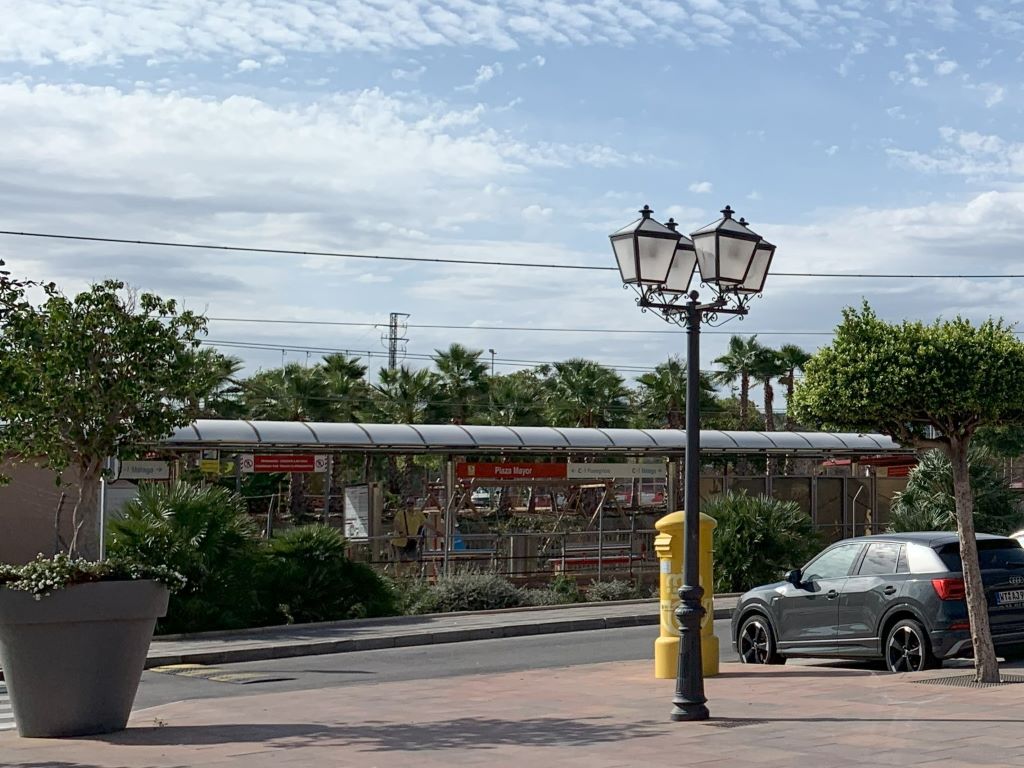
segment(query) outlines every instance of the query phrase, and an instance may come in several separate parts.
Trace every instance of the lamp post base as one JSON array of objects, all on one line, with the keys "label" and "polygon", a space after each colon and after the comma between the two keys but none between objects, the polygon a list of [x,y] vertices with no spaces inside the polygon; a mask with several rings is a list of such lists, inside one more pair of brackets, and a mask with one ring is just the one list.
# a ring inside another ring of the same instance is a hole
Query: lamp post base
[{"label": "lamp post base", "polygon": [[676,703],[670,714],[671,721],[700,721],[709,719],[710,715],[709,711],[704,703],[692,702],[685,703]]}]

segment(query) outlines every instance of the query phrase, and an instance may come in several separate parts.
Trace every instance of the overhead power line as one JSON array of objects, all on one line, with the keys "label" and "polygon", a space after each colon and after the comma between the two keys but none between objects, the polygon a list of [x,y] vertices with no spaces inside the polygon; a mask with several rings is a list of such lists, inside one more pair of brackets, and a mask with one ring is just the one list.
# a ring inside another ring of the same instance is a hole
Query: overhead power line
[{"label": "overhead power line", "polygon": [[[209,346],[228,348],[249,349],[283,352],[295,352],[325,354],[341,353],[351,356],[358,356],[386,358],[388,352],[380,351],[311,345],[235,340],[203,339],[199,343]],[[531,368],[543,365],[554,365],[560,361],[507,358],[495,358],[496,364],[510,367]],[[630,373],[645,373],[655,370],[655,366],[605,363],[600,361],[594,361],[609,368]],[[435,357],[429,353],[405,353],[406,359],[421,361],[433,361]],[[701,373],[712,374],[719,372],[713,369],[702,369]]]},{"label": "overhead power line", "polygon": [[[625,329],[593,328],[532,327],[528,326],[493,326],[446,324],[410,324],[405,327],[419,329],[470,330],[487,331],[579,333],[681,335],[685,334],[685,330]],[[283,319],[220,317],[209,316],[208,321],[265,324],[382,328],[387,328],[389,323]],[[753,330],[738,334],[733,331],[712,330],[701,330],[702,334],[724,335],[761,335],[786,336],[834,335],[832,331],[775,331]]]},{"label": "overhead power line", "polygon": [[[227,252],[303,256],[406,262],[547,269],[598,271],[618,271],[615,266],[603,266],[472,259],[459,259],[419,256],[391,256],[387,255],[227,245],[218,244],[149,240],[9,230],[0,230],[0,235],[19,237],[156,247],[208,250]],[[996,274],[946,274],[787,272],[772,271],[773,277],[887,279],[1015,279],[1024,278],[1024,273]]]}]

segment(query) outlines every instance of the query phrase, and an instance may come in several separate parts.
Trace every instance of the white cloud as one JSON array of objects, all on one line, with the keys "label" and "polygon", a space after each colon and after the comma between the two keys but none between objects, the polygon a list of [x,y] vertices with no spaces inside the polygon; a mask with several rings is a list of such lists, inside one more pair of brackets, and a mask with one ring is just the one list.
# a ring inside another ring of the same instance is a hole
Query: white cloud
[{"label": "white cloud", "polygon": [[[0,32],[0,60],[38,64],[56,61],[82,66],[103,66],[133,57],[160,60],[206,60],[221,56],[256,59],[285,53],[314,54],[344,51],[412,51],[465,46],[509,52],[540,45],[630,45],[654,39],[687,48],[730,45],[739,38],[788,47],[840,43],[857,47],[880,37],[894,11],[919,29],[929,27],[948,28],[957,18],[950,0],[890,0],[875,7],[858,0],[837,3],[761,1],[755,2],[692,0],[624,0],[619,2],[560,0],[506,2],[502,0],[405,0],[389,3],[359,1],[285,0],[251,3],[240,0],[191,0],[187,3],[156,0],[7,0]],[[982,6],[977,17],[989,22]]]},{"label": "white cloud", "polygon": [[958,62],[951,60],[942,60],[944,61],[936,62],[935,69],[936,74],[944,76],[951,74],[958,69]]},{"label": "white cloud", "polygon": [[838,145],[831,145],[825,149],[825,154],[830,157],[836,155],[839,150]]},{"label": "white cloud", "polygon": [[998,136],[944,127],[939,131],[943,144],[937,149],[930,153],[894,148],[887,150],[888,155],[899,163],[920,171],[961,175],[973,177],[990,177],[1003,176],[1024,178],[1024,142],[1009,142]]},{"label": "white cloud", "polygon": [[536,55],[529,60],[521,63],[517,66],[517,69],[522,70],[532,67],[541,68],[545,66],[546,62],[546,58],[542,55]]},{"label": "white cloud", "polygon": [[886,109],[886,112],[889,117],[900,120],[906,119],[906,115],[904,111],[903,112],[903,107],[899,105],[895,105]]},{"label": "white cloud", "polygon": [[407,68],[402,68],[398,67],[391,70],[391,77],[396,80],[414,82],[418,81],[422,75],[426,72],[426,67],[422,65],[418,65]]},{"label": "white cloud", "polygon": [[533,204],[526,207],[522,211],[522,215],[525,220],[533,222],[537,222],[550,219],[553,214],[553,208],[549,207],[543,207],[537,204]]},{"label": "white cloud", "polygon": [[244,72],[259,70],[262,66],[260,62],[253,59],[244,59],[237,64],[237,71]]},{"label": "white cloud", "polygon": [[692,182],[689,186],[689,191],[698,194],[706,194],[713,191],[713,184],[709,181]]},{"label": "white cloud", "polygon": [[482,85],[492,80],[503,73],[503,65],[499,62],[482,65],[478,68],[473,83],[457,87],[456,90],[467,90],[476,91]]}]

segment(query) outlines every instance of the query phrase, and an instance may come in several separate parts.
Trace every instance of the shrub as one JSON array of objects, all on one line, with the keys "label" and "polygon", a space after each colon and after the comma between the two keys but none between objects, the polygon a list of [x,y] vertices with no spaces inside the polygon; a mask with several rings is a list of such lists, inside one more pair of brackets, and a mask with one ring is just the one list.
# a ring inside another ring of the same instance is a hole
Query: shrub
[{"label": "shrub", "polygon": [[524,592],[497,574],[467,572],[440,578],[430,589],[429,612],[446,612],[502,609],[522,606],[524,602]]},{"label": "shrub", "polygon": [[252,625],[262,613],[252,574],[258,569],[261,558],[257,529],[245,513],[243,500],[222,488],[211,486],[201,487],[179,482],[169,485],[143,484],[138,497],[125,504],[122,519],[111,522],[107,550],[112,559],[165,567],[182,575],[185,580],[184,588],[172,595],[167,616],[159,622],[158,631],[181,632],[239,628]]},{"label": "shrub", "polygon": [[[933,450],[922,454],[918,464],[910,473],[905,491],[894,493],[890,512],[889,531],[904,531],[957,530],[951,463],[943,451]],[[974,521],[976,530],[981,532],[1009,534],[1021,527],[1024,522],[1018,500],[999,468],[993,463],[990,451],[980,447],[971,447],[968,456],[971,489],[974,500]]]},{"label": "shrub", "polygon": [[271,541],[260,579],[261,603],[269,609],[268,621],[294,623],[313,622],[393,615],[396,610],[394,597],[388,585],[367,565],[350,560],[347,556],[344,537],[336,530],[322,525],[310,525],[289,530]]},{"label": "shrub", "polygon": [[703,512],[716,519],[718,524],[714,534],[715,591],[720,592],[742,592],[756,585],[779,580],[788,569],[802,566],[821,547],[811,519],[795,502],[731,492],[714,497],[703,504]]},{"label": "shrub", "polygon": [[650,590],[628,581],[612,580],[613,581],[592,582],[584,591],[587,600],[592,602],[642,599],[650,596]]},{"label": "shrub", "polygon": [[579,602],[584,599],[577,582],[574,578],[563,573],[556,576],[548,586],[548,590],[554,593],[557,597],[564,598],[559,602],[570,603]]},{"label": "shrub", "polygon": [[395,606],[396,613],[404,615],[415,615],[433,612],[433,605],[432,588],[429,582],[419,577],[403,577],[381,576],[390,593]]}]

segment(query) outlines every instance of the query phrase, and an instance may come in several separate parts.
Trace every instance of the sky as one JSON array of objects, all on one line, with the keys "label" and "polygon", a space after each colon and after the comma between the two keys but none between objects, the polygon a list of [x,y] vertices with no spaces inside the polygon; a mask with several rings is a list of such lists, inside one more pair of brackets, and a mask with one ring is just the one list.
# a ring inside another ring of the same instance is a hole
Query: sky
[{"label": "sky", "polygon": [[[1024,237],[1024,1],[908,0],[449,0],[5,0],[0,36],[0,229],[8,231],[486,262],[461,265],[154,247],[0,235],[0,256],[17,275],[55,281],[68,293],[111,277],[209,315],[209,338],[256,370],[287,362],[316,363],[321,350],[351,350],[376,370],[387,361],[381,338],[391,312],[408,313],[405,350],[410,366],[454,341],[481,350],[499,373],[580,355],[617,367],[627,380],[685,348],[681,331],[638,309],[615,272],[499,266],[498,261],[613,267],[607,235],[631,221],[644,203],[688,232],[714,220],[727,202],[777,248],[773,272],[1021,275]],[[843,308],[866,299],[887,320],[953,317],[1019,319],[1024,278],[880,279],[771,275],[748,317],[708,329],[702,339],[702,369],[712,369],[732,333],[814,349],[828,342]],[[229,321],[222,318],[350,323],[354,326]],[[599,332],[531,331],[523,328],[595,329]]]}]

